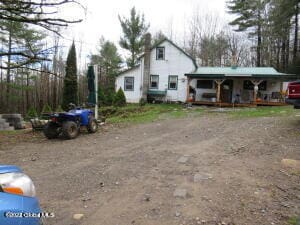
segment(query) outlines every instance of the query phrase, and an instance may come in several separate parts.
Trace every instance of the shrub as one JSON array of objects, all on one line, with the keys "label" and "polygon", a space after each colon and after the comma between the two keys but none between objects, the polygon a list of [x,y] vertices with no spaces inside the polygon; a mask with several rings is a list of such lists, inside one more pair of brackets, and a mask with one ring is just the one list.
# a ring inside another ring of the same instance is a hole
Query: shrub
[{"label": "shrub", "polygon": [[105,105],[106,105],[106,98],[104,94],[103,89],[100,85],[98,88],[98,102],[100,106]]},{"label": "shrub", "polygon": [[46,103],[43,107],[41,114],[47,113],[51,113],[52,111],[51,107],[47,104]]},{"label": "shrub", "polygon": [[116,106],[125,106],[126,104],[126,98],[124,93],[122,89],[120,87],[116,94],[113,101],[113,105]]},{"label": "shrub", "polygon": [[64,111],[61,106],[62,105],[58,105],[58,106],[55,111],[56,112],[64,112]]},{"label": "shrub", "polygon": [[139,102],[140,107],[141,106],[145,106],[147,102],[146,101],[145,99],[141,98]]},{"label": "shrub", "polygon": [[32,106],[28,109],[26,117],[27,119],[34,118],[38,117],[38,114],[36,109]]},{"label": "shrub", "polygon": [[106,100],[105,104],[108,106],[111,106],[113,104],[114,98],[116,93],[115,93],[114,89],[107,89],[105,93]]}]

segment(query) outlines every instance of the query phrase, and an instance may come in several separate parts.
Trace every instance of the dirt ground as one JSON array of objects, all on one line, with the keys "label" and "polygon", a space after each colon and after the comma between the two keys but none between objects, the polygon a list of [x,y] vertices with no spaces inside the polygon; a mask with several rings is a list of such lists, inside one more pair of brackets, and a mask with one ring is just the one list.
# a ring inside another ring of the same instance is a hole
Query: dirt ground
[{"label": "dirt ground", "polygon": [[[300,215],[300,174],[282,165],[281,160],[285,158],[300,159],[300,117],[269,117],[238,119],[232,119],[223,114],[213,115],[208,114],[202,116],[174,119],[166,119],[145,124],[120,127],[114,126],[104,126],[100,132],[92,135],[84,134],[73,140],[48,140],[38,134],[33,138],[19,138],[18,143],[0,144],[0,164],[14,164],[20,166],[34,181],[43,211],[55,213],[55,218],[47,218],[44,225],[161,225],[228,224],[243,225],[288,224],[289,218]],[[84,214],[83,218],[77,220],[73,218],[73,214]]]}]

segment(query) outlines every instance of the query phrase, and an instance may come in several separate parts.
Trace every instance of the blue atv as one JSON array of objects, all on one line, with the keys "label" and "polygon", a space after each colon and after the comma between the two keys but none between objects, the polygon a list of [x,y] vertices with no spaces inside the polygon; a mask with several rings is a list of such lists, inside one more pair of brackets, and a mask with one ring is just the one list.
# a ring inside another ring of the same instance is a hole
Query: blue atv
[{"label": "blue atv", "polygon": [[94,111],[87,109],[83,109],[80,107],[76,107],[74,104],[70,104],[72,109],[68,112],[61,113],[57,113],[50,115],[49,122],[45,125],[44,130],[44,134],[48,139],[52,139],[56,138],[61,134],[64,138],[69,139],[73,139],[77,137],[80,131],[80,126],[86,126],[88,133],[95,133],[98,129],[98,125],[97,121],[94,117]]}]

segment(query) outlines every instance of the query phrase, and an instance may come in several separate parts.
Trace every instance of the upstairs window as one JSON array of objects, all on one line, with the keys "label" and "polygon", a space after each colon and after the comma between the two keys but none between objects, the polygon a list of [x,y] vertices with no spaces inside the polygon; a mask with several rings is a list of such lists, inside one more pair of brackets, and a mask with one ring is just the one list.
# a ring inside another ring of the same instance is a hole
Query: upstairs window
[{"label": "upstairs window", "polygon": [[168,89],[171,90],[177,90],[178,78],[178,76],[172,75],[169,76],[169,80]]},{"label": "upstairs window", "polygon": [[134,77],[125,77],[124,80],[124,90],[127,91],[134,91]]},{"label": "upstairs window", "polygon": [[159,60],[164,60],[165,58],[165,48],[163,47],[157,47],[156,50],[156,59]]},{"label": "upstairs window", "polygon": [[150,75],[150,89],[158,89],[159,81],[159,76],[157,75]]}]

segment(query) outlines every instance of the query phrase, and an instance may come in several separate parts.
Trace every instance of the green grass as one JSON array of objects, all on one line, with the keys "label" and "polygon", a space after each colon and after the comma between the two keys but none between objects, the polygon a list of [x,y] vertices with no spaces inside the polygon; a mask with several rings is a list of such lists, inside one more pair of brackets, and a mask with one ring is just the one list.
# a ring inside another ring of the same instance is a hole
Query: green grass
[{"label": "green grass", "polygon": [[[189,116],[213,115],[219,114],[212,112],[209,108],[205,109],[201,107],[194,107],[191,109],[185,109],[182,105],[178,104],[146,104],[145,106],[141,106],[138,104],[129,104],[124,107],[102,107],[100,110],[102,114],[106,117],[106,121],[111,124],[122,123],[145,123],[163,119],[172,119],[181,118]],[[297,111],[291,106],[278,106],[274,107],[262,106],[264,107],[250,108],[237,108],[233,111],[229,110],[224,112],[222,112],[232,118],[239,119],[257,117],[263,117],[286,116],[295,115]]]},{"label": "green grass", "polygon": [[288,221],[289,224],[294,225],[300,225],[300,217],[291,217]]},{"label": "green grass", "polygon": [[231,117],[235,118],[239,118],[258,117],[265,117],[284,116],[288,116],[293,115],[296,113],[293,107],[291,106],[272,106],[274,107],[268,106],[260,106],[262,107],[252,108],[238,108],[237,110],[229,112],[228,113]]},{"label": "green grass", "polygon": [[[186,116],[189,112],[188,110],[184,109],[182,105],[176,104],[148,104],[144,106],[140,106],[137,104],[128,104],[128,106],[123,107],[114,109],[112,113],[107,115],[106,121],[109,123],[142,123],[151,122],[159,119],[176,118],[180,118]],[[102,110],[104,111],[107,109],[103,108]]]}]

